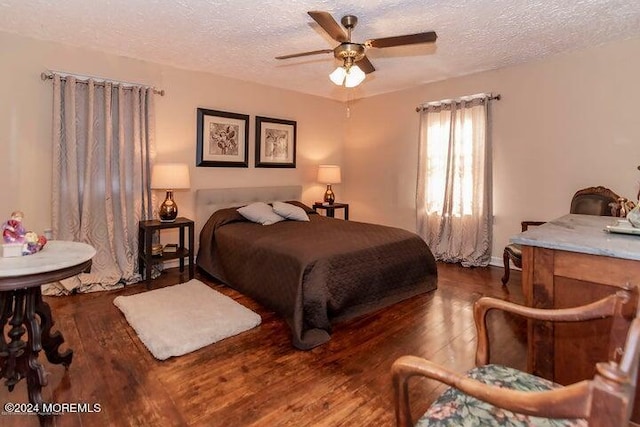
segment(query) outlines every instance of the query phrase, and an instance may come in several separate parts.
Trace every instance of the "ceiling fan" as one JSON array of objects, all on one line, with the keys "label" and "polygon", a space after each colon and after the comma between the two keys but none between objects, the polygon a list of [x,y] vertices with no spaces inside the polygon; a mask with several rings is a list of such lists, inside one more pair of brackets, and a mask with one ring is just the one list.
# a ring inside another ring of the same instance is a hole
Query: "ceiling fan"
[{"label": "ceiling fan", "polygon": [[366,50],[370,48],[383,48],[423,43],[432,43],[436,41],[437,35],[434,31],[398,36],[370,39],[362,43],[351,42],[351,34],[358,21],[357,17],[353,15],[347,15],[341,18],[341,24],[347,31],[346,33],[328,12],[320,11],[309,11],[308,13],[329,36],[341,43],[333,49],[326,49],[279,56],[275,58],[279,60],[333,52],[335,58],[342,61],[344,64],[331,73],[330,78],[335,84],[350,87],[355,87],[363,81],[366,74],[374,72],[375,68],[366,55]]}]

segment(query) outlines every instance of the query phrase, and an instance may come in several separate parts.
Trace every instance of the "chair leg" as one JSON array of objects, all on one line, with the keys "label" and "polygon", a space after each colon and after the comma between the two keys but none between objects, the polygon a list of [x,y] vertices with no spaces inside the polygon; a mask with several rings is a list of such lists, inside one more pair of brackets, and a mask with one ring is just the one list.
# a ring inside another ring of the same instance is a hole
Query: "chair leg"
[{"label": "chair leg", "polygon": [[509,280],[510,276],[510,259],[509,255],[507,251],[504,251],[503,256],[503,260],[504,268],[505,270],[504,275],[501,280],[503,284],[503,286],[506,286]]}]

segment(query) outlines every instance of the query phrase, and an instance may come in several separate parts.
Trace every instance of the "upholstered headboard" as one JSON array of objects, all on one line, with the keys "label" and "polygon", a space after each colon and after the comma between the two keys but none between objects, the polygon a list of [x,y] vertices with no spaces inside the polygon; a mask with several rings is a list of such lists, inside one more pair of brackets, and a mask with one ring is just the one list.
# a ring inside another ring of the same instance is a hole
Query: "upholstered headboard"
[{"label": "upholstered headboard", "polygon": [[196,189],[196,218],[195,222],[196,234],[196,242],[199,242],[199,234],[204,225],[212,214],[216,211],[220,209],[237,206],[241,206],[258,201],[270,202],[274,201],[297,200],[301,200],[302,186],[275,186],[271,187],[248,187],[232,188]]}]

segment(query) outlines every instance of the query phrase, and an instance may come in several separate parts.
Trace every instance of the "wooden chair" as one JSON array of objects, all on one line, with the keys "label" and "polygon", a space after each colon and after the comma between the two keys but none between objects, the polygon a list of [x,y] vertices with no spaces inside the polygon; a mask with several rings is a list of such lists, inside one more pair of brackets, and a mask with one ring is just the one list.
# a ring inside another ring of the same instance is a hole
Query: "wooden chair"
[{"label": "wooden chair", "polygon": [[[522,268],[522,249],[520,244],[511,243],[505,247],[503,254],[503,262],[505,271],[503,276],[501,280],[505,287],[510,277],[510,259],[517,268]],[[541,225],[545,223],[544,221],[521,221],[521,231],[524,232],[528,230],[529,226],[537,226]]]},{"label": "wooden chair", "polygon": [[[591,304],[567,309],[535,309],[488,297],[480,298],[474,305],[474,315],[478,336],[475,368],[463,375],[449,370],[427,360],[413,356],[402,356],[394,362],[392,369],[397,427],[413,426],[410,410],[408,386],[409,377],[419,376],[437,380],[451,386],[433,404],[418,422],[417,427],[462,425],[461,420],[467,425],[480,425],[487,426],[536,425],[536,417],[555,419],[553,425],[624,426],[628,425],[633,407],[640,354],[640,324],[637,289],[622,289],[614,294]],[[609,362],[596,363],[595,378],[564,386],[508,367],[489,364],[490,352],[486,319],[488,312],[495,308],[532,319],[559,322],[573,322],[613,317],[609,346]],[[625,327],[631,322],[624,343],[624,334],[616,334],[620,327]]]},{"label": "wooden chair", "polygon": [[[621,198],[611,190],[601,186],[596,187],[590,187],[577,191],[572,198],[569,212],[573,214],[581,214],[603,216],[620,216],[622,209],[621,201],[626,200]],[[510,260],[517,268],[522,268],[522,254],[520,245],[512,243],[506,246],[503,253],[504,274],[501,280],[504,286],[508,283],[510,276]],[[527,231],[528,226],[539,225],[544,224],[544,222],[534,221],[523,221],[521,224],[522,228],[522,232]]]}]

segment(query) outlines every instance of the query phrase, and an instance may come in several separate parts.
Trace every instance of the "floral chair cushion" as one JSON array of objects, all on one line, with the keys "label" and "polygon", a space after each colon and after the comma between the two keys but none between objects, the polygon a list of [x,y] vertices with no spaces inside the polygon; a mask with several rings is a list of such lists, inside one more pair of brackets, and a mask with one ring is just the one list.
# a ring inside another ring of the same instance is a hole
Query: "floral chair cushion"
[{"label": "floral chair cushion", "polygon": [[[419,420],[415,427],[435,426],[440,427],[501,426],[512,427],[542,426],[546,427],[587,426],[586,419],[552,419],[529,416],[515,413],[502,409],[467,395],[454,388],[448,388]],[[545,391],[560,387],[560,386],[545,379],[508,367],[497,365],[486,365],[468,371],[467,376],[483,383],[505,388],[522,391]]]}]

